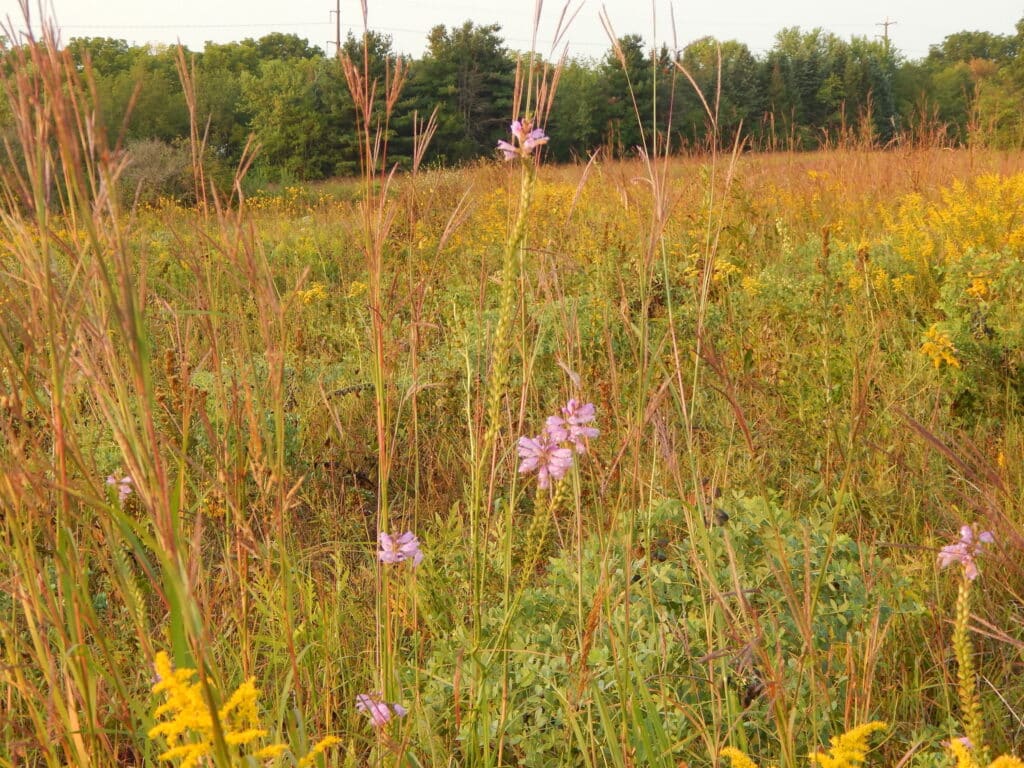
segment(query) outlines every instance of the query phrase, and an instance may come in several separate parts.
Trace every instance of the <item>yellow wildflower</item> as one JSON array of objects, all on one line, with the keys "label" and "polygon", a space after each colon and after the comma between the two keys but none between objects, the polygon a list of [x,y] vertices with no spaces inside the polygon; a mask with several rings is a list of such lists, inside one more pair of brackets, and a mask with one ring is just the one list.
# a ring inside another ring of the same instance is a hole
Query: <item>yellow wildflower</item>
[{"label": "yellow wildflower", "polygon": [[956,768],[980,768],[973,757],[970,750],[963,740],[959,739],[952,739],[949,744],[950,749],[956,759]]},{"label": "yellow wildflower", "polygon": [[315,302],[323,300],[328,296],[324,285],[319,282],[313,282],[308,289],[296,291],[296,293],[304,304],[311,304]]},{"label": "yellow wildflower", "polygon": [[[147,732],[151,741],[163,736],[169,748],[158,758],[164,761],[181,760],[181,768],[194,768],[207,758],[212,757],[215,741],[214,715],[204,696],[201,684],[194,680],[197,672],[191,668],[174,669],[167,654],[159,652],[154,663],[158,680],[152,688],[153,694],[164,694],[165,702],[155,709],[154,718],[168,717]],[[226,745],[241,748],[240,753],[268,734],[259,724],[257,708],[259,693],[253,678],[249,678],[238,687],[216,714]],[[278,754],[285,749],[285,745],[272,745],[259,750],[256,754],[265,753],[269,750]]]},{"label": "yellow wildflower", "polygon": [[830,738],[830,748],[828,753],[817,753],[809,756],[810,762],[818,764],[823,768],[854,768],[865,760],[866,754],[869,748],[867,742],[869,736],[874,732],[887,729],[887,725],[879,721],[874,721],[856,727],[839,736]]},{"label": "yellow wildflower", "polygon": [[720,752],[720,756],[727,757],[730,761],[732,768],[758,768],[752,759],[740,750],[732,747],[725,747]]},{"label": "yellow wildflower", "polygon": [[330,747],[340,743],[340,738],[333,736],[329,736],[324,738],[312,747],[308,753],[298,761],[298,768],[307,768],[312,765],[316,757]]},{"label": "yellow wildflower", "polygon": [[985,276],[979,275],[971,275],[971,285],[967,287],[966,292],[969,296],[979,299],[983,299],[987,297],[989,293],[989,284]]},{"label": "yellow wildflower", "polygon": [[956,356],[956,349],[948,333],[939,328],[938,324],[933,324],[925,333],[925,339],[920,348],[920,352],[930,357],[935,368],[939,368],[944,363],[953,367],[960,368],[960,362]]}]

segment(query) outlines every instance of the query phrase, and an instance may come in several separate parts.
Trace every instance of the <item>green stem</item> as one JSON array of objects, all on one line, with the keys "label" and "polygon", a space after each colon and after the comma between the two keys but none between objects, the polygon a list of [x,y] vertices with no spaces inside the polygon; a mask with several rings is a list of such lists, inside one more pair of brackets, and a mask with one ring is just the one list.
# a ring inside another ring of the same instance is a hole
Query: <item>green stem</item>
[{"label": "green stem", "polygon": [[956,603],[953,642],[953,646],[957,661],[958,694],[965,734],[972,743],[977,762],[982,765],[988,764],[988,750],[984,740],[984,722],[977,687],[976,673],[973,660],[974,650],[969,634],[970,601],[972,580],[964,573],[960,584]]}]

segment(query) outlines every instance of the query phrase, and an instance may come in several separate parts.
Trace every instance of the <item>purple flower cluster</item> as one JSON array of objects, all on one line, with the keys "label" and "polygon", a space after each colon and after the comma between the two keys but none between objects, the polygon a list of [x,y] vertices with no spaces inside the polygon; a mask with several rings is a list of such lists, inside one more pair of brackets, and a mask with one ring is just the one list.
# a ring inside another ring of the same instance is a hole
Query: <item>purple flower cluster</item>
[{"label": "purple flower cluster", "polygon": [[123,505],[128,496],[133,492],[133,479],[129,476],[118,478],[114,475],[109,475],[106,479],[106,484],[117,487],[119,502]]},{"label": "purple flower cluster", "polygon": [[541,128],[533,128],[531,120],[516,120],[511,123],[510,130],[513,138],[512,142],[499,140],[497,147],[503,155],[505,160],[511,160],[517,157],[528,157],[534,149],[547,143],[549,139]]},{"label": "purple flower cluster", "polygon": [[419,540],[410,530],[394,537],[384,532],[379,533],[379,542],[380,548],[377,553],[378,558],[381,562],[391,564],[397,563],[407,560],[412,560],[413,566],[418,566],[423,558]]},{"label": "purple flower cluster", "polygon": [[522,474],[538,471],[538,487],[545,489],[549,487],[552,480],[558,481],[564,477],[572,467],[574,453],[585,454],[587,449],[587,440],[598,436],[599,430],[587,425],[595,419],[595,406],[591,403],[583,404],[572,398],[561,410],[561,414],[548,417],[541,435],[534,437],[521,437],[518,444],[518,453],[521,460],[518,471]]},{"label": "purple flower cluster", "polygon": [[356,708],[369,716],[374,727],[381,727],[389,722],[392,718],[405,716],[408,710],[400,704],[384,702],[376,693],[365,693],[356,695]]},{"label": "purple flower cluster", "polygon": [[989,530],[978,534],[976,540],[974,529],[969,525],[963,525],[960,530],[960,539],[955,543],[944,547],[939,551],[938,562],[940,567],[945,568],[957,562],[963,566],[965,576],[970,580],[976,579],[979,573],[975,560],[976,556],[980,553],[984,544],[994,544],[995,538]]}]

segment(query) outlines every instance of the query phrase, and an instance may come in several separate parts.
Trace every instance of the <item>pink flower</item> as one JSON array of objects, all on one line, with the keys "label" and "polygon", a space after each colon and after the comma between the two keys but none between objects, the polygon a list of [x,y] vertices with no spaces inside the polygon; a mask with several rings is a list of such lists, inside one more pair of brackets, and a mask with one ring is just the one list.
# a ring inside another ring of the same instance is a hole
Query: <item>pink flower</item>
[{"label": "pink flower", "polygon": [[970,580],[976,579],[979,574],[975,559],[980,552],[984,544],[992,544],[995,540],[993,534],[989,531],[981,532],[975,541],[974,529],[968,525],[963,525],[960,530],[960,538],[958,542],[943,547],[939,552],[938,561],[940,568],[944,568],[955,563],[961,564],[964,569],[964,575]]},{"label": "pink flower", "polygon": [[384,563],[396,563],[411,559],[414,566],[418,566],[423,559],[423,555],[418,538],[410,530],[397,536],[392,536],[384,532],[379,533],[379,540],[380,548],[377,554],[380,561]]},{"label": "pink flower", "polygon": [[119,502],[123,505],[126,499],[133,492],[133,479],[129,476],[125,476],[119,479],[113,475],[109,475],[106,479],[106,485],[116,486],[118,492]]},{"label": "pink flower", "polygon": [[503,140],[499,140],[497,145],[499,150],[503,153],[505,160],[512,160],[519,153],[513,144]]},{"label": "pink flower", "polygon": [[524,150],[527,154],[531,153],[534,149],[547,143],[549,139],[542,129],[537,128],[529,132],[522,144]]},{"label": "pink flower", "polygon": [[503,154],[505,160],[511,160],[518,156],[523,158],[527,157],[537,148],[547,143],[549,139],[541,128],[532,128],[532,122],[528,120],[524,121],[516,120],[511,123],[510,128],[513,140],[512,142],[500,140],[497,145],[498,150]]},{"label": "pink flower", "polygon": [[586,440],[599,436],[599,430],[586,425],[593,421],[595,417],[595,408],[592,403],[582,404],[572,398],[562,410],[562,416],[550,416],[546,422],[546,428],[557,442],[570,441],[578,454],[586,453]]},{"label": "pink flower", "polygon": [[380,727],[386,724],[394,717],[401,717],[406,715],[408,710],[400,704],[390,704],[381,700],[377,694],[358,694],[356,698],[356,708],[361,711],[367,713],[375,727]]},{"label": "pink flower", "polygon": [[538,474],[538,486],[543,489],[549,488],[551,479],[558,480],[564,477],[572,466],[573,454],[571,449],[560,447],[559,441],[546,430],[537,438],[521,437],[518,444],[518,454],[522,460],[518,470],[521,475],[536,470]]}]

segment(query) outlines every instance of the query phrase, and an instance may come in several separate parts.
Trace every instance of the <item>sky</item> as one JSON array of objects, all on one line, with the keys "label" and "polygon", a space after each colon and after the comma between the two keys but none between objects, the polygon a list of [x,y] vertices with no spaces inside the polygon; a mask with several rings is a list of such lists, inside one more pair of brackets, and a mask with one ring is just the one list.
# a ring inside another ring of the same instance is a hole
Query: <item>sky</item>
[{"label": "sky", "polygon": [[[920,58],[928,53],[928,46],[959,30],[981,30],[1004,34],[1014,33],[1014,24],[1024,16],[1024,0],[859,0],[839,2],[832,0],[736,0],[732,3],[655,0],[585,0],[564,38],[571,56],[600,58],[609,48],[609,38],[599,17],[605,13],[617,37],[631,32],[673,48],[707,35],[744,42],[757,54],[770,49],[776,32],[785,27],[822,28],[841,37],[882,35],[886,19],[892,44],[908,58]],[[275,32],[294,33],[332,53],[335,34],[334,10],[337,0],[45,0],[44,8],[56,19],[64,41],[72,37],[95,36],[122,38],[133,44],[181,42],[194,50],[201,50],[204,41],[226,42]],[[468,19],[480,24],[498,23],[509,48],[529,50],[535,0],[369,0],[369,27],[392,36],[395,51],[417,56],[423,53],[427,31],[436,24],[459,25]],[[536,50],[548,56],[562,4],[548,0],[543,6]],[[362,31],[361,0],[340,0],[343,38],[349,31]],[[25,28],[18,0],[0,0],[0,19],[10,17],[17,28]],[[38,0],[31,0],[33,19],[39,18]]]}]

